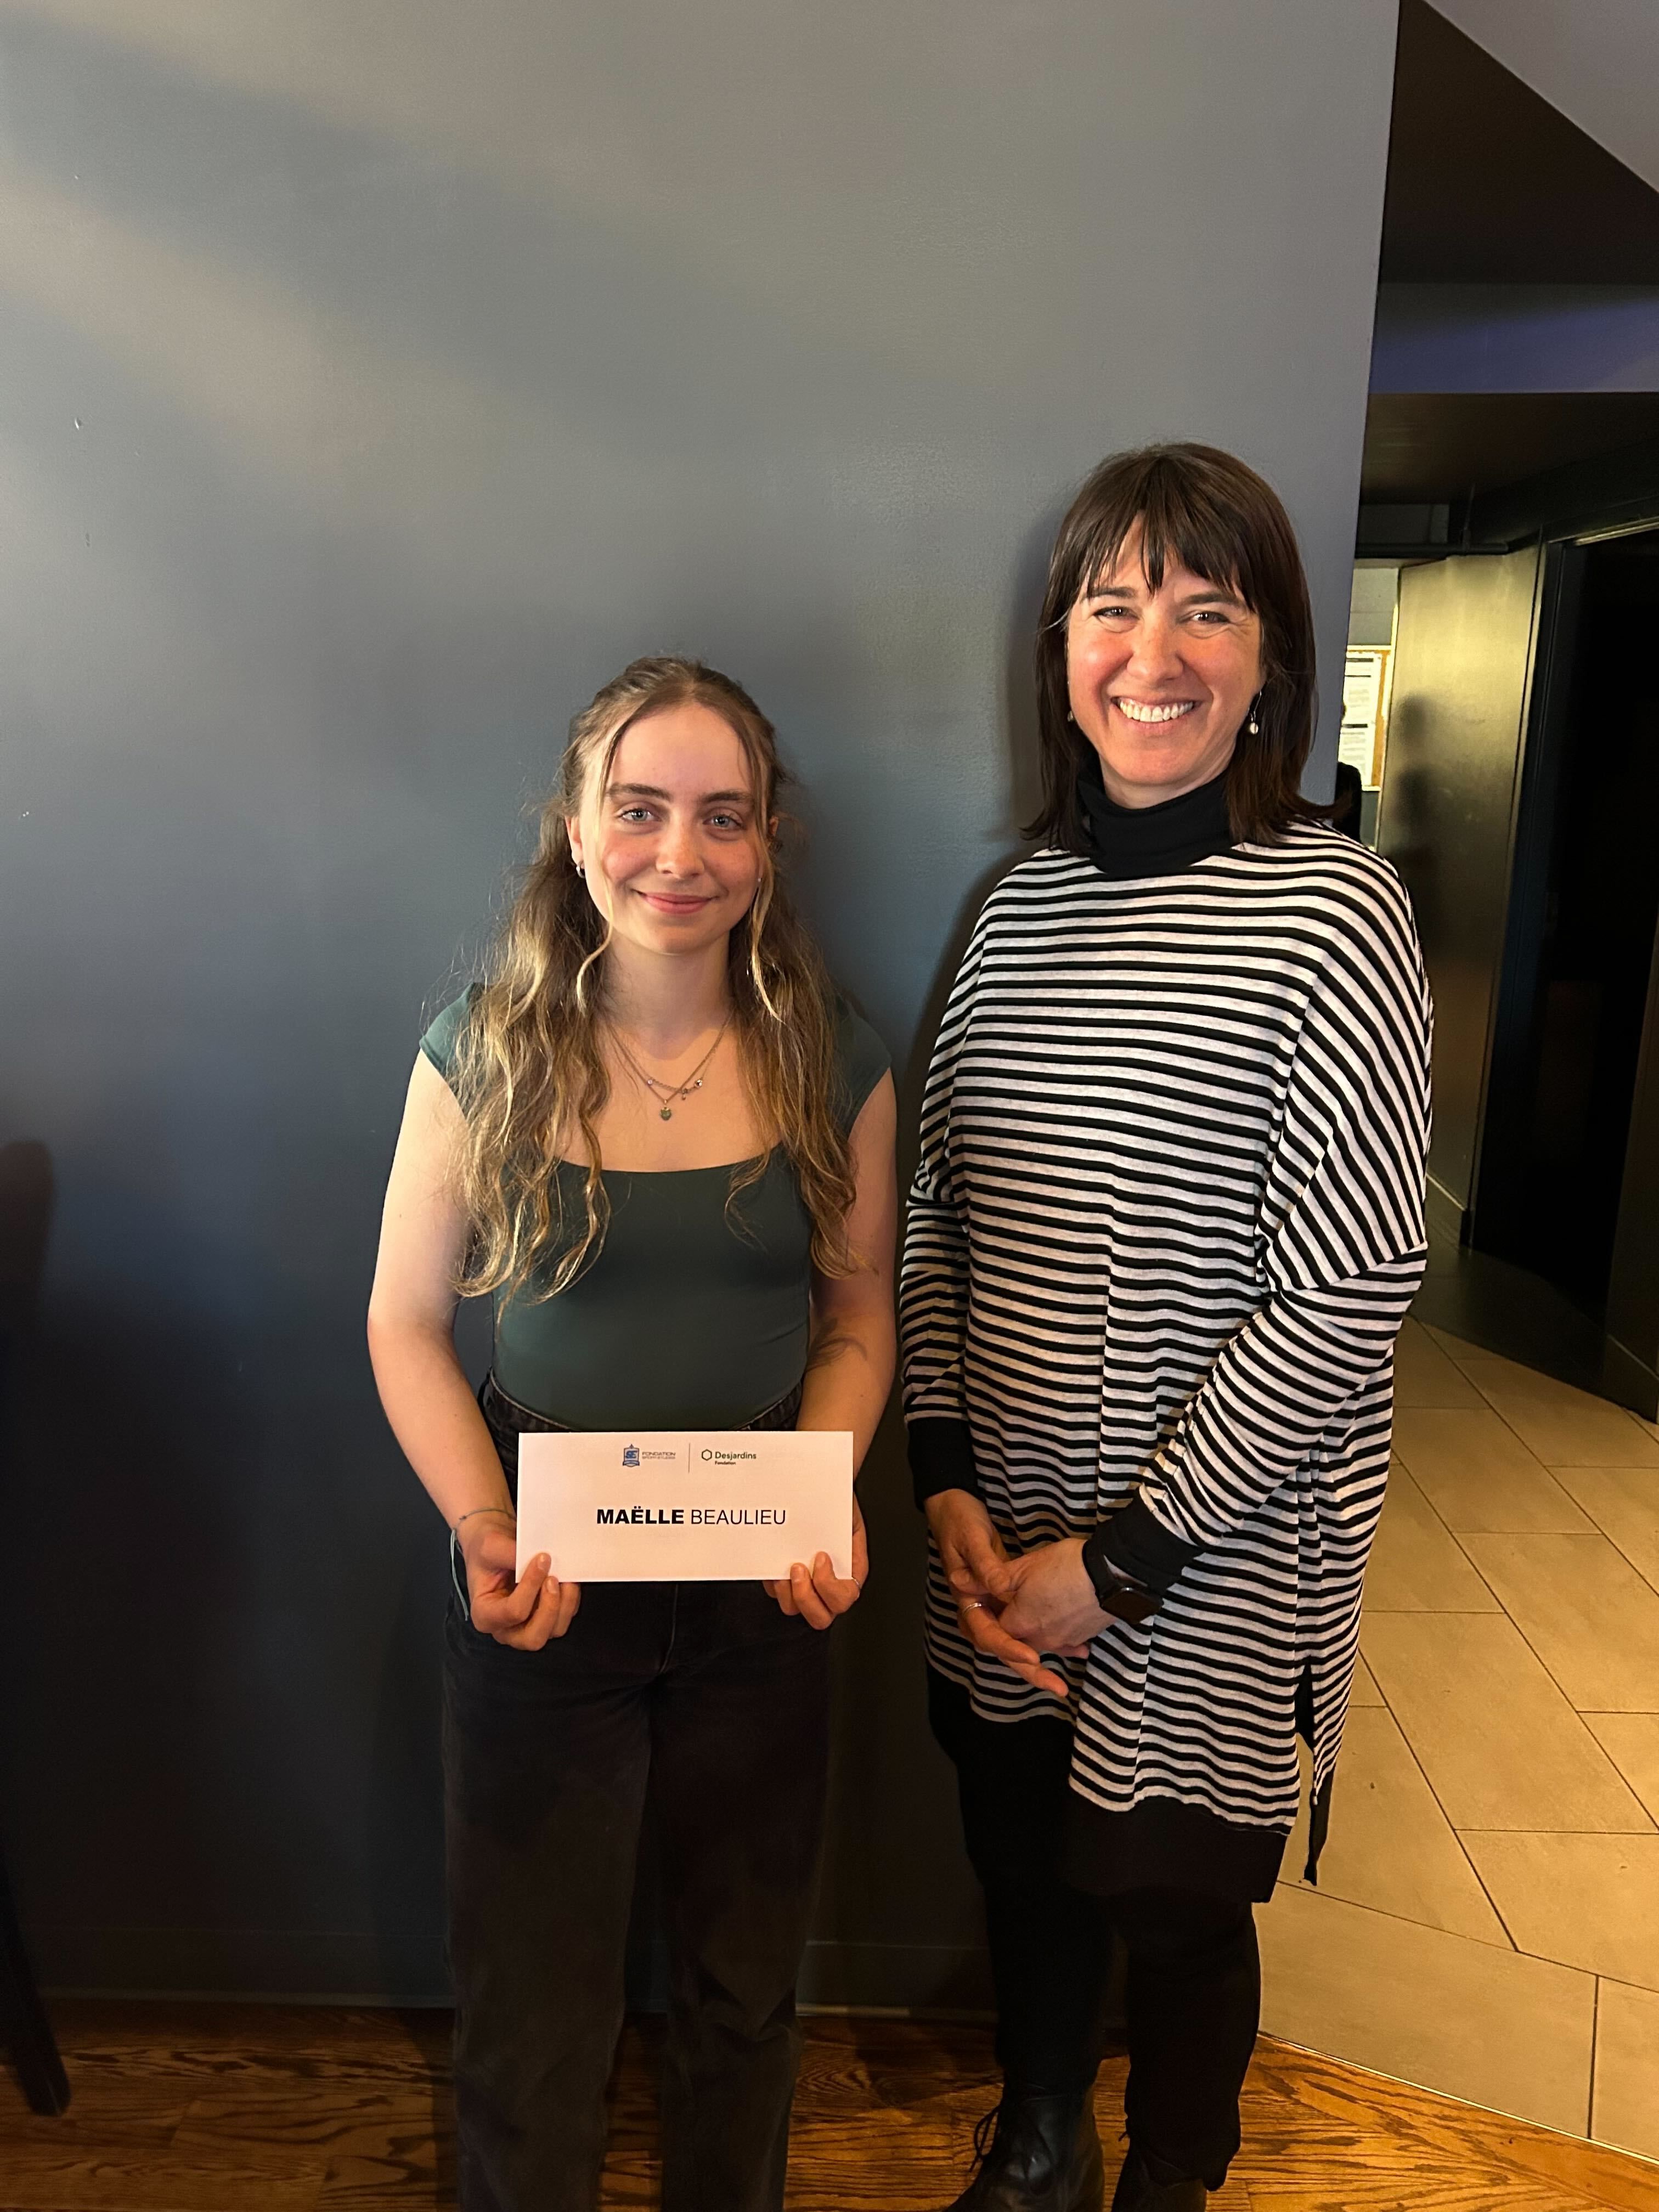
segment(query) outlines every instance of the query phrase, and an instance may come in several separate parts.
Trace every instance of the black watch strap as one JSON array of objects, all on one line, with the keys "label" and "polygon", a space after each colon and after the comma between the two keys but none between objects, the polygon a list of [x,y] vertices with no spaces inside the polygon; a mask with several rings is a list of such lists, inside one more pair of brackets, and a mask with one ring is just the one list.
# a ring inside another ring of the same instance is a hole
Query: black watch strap
[{"label": "black watch strap", "polygon": [[1141,1623],[1158,1610],[1159,1599],[1149,1590],[1121,1576],[1108,1559],[1101,1539],[1105,1524],[1102,1523],[1084,1540],[1083,1560],[1095,1590],[1097,1603],[1103,1612],[1133,1624]]}]

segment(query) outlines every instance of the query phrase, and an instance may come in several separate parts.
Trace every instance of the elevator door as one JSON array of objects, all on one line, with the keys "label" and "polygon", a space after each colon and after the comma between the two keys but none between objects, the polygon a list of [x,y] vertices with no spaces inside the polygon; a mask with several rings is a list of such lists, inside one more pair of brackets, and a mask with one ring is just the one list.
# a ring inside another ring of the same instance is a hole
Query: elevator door
[{"label": "elevator door", "polygon": [[1577,572],[1563,604],[1549,690],[1560,696],[1534,730],[1540,818],[1524,830],[1516,860],[1516,896],[1508,959],[1521,987],[1504,1018],[1514,1036],[1500,1051],[1505,1077],[1492,1095],[1473,1232],[1475,1246],[1528,1267],[1598,1320],[1605,1310],[1626,1185],[1632,1116],[1659,908],[1659,688],[1651,647],[1659,633],[1659,531],[1561,552]]},{"label": "elevator door", "polygon": [[1538,547],[1506,555],[1457,556],[1401,569],[1388,745],[1378,819],[1378,848],[1397,865],[1412,896],[1436,1007],[1434,1055],[1435,1127],[1430,1164],[1431,1210],[1443,1226],[1460,1235],[1474,1189],[1512,858],[1514,815],[1529,693],[1540,566]]}]

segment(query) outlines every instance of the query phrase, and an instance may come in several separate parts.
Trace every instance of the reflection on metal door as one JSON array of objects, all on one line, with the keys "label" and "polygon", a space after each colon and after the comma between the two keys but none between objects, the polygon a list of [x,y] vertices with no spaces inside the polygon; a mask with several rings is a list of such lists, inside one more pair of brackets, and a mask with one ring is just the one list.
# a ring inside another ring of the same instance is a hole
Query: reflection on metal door
[{"label": "reflection on metal door", "polygon": [[1462,1227],[1474,1185],[1510,873],[1516,808],[1535,636],[1541,557],[1535,545],[1509,555],[1460,556],[1402,569],[1378,848],[1398,866],[1413,897],[1437,1010],[1434,1057],[1435,1131],[1430,1162],[1431,1208],[1446,1226]]}]

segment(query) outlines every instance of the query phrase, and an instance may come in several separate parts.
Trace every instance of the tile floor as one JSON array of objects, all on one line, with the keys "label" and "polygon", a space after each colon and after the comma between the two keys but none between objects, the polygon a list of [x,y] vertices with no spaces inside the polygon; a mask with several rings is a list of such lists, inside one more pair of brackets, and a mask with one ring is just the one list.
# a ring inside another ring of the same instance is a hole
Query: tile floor
[{"label": "tile floor", "polygon": [[1367,1581],[1359,1667],[1317,1891],[1300,1883],[1302,1833],[1293,1838],[1275,1900],[1261,1913],[1266,2032],[1452,2094],[1659,2160],[1659,1429],[1604,1401],[1411,1321],[1399,1344],[1395,1472]]}]

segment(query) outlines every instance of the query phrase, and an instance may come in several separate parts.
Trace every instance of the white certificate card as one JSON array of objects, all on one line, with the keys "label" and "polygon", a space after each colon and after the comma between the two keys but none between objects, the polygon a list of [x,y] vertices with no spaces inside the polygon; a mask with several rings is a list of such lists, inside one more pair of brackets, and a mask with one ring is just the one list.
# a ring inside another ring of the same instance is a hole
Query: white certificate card
[{"label": "white certificate card", "polygon": [[531,1558],[545,1551],[556,1578],[576,1582],[782,1579],[797,1560],[810,1567],[817,1553],[827,1553],[842,1579],[852,1574],[853,1437],[850,1432],[779,1431],[713,1432],[556,1432],[522,1435],[519,1445],[517,1559],[520,1575]]}]

